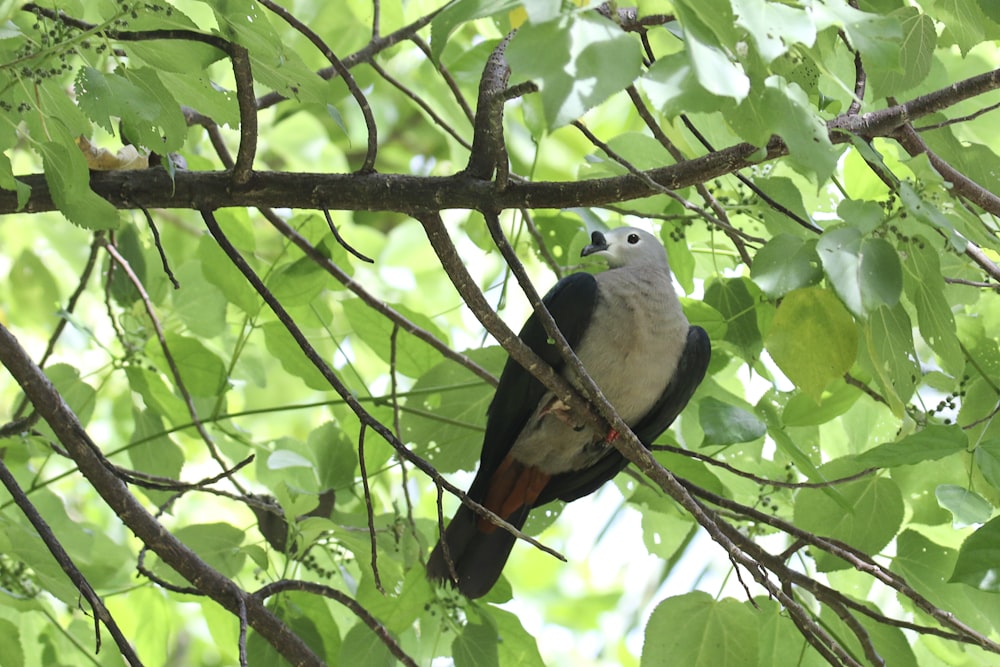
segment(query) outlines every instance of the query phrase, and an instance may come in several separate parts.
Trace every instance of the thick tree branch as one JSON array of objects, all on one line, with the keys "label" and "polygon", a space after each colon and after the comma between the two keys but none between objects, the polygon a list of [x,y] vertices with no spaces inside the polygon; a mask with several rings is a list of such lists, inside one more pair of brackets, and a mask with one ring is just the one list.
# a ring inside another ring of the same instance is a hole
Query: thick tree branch
[{"label": "thick tree branch", "polygon": [[[398,211],[404,213],[455,208],[484,211],[517,208],[567,208],[615,203],[658,194],[644,179],[631,175],[574,182],[509,182],[503,187],[462,173],[445,177],[426,177],[402,175],[255,172],[244,188],[231,189],[229,172],[181,172],[173,179],[160,168],[137,171],[96,172],[91,175],[91,188],[118,208],[166,208],[211,209],[235,206],[313,208],[317,209]],[[853,133],[867,139],[892,136],[904,124],[1000,86],[1000,70],[994,70],[890,108],[855,116],[841,116],[828,123],[832,143],[846,143]],[[677,190],[788,154],[786,145],[775,137],[764,148],[742,143],[688,161],[643,172],[658,187]],[[18,178],[33,189],[24,210],[30,213],[56,210],[44,176],[39,174]],[[16,192],[0,190],[0,214],[19,211]]]}]

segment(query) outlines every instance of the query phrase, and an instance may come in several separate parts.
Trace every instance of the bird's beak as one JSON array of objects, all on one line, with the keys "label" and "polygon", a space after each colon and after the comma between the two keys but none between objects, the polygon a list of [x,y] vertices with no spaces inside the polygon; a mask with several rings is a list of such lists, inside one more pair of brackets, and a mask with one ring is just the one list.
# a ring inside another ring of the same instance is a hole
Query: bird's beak
[{"label": "bird's beak", "polygon": [[607,250],[609,246],[606,237],[600,231],[593,231],[591,237],[591,243],[583,248],[581,252],[581,257],[585,257],[598,252],[601,251]]}]

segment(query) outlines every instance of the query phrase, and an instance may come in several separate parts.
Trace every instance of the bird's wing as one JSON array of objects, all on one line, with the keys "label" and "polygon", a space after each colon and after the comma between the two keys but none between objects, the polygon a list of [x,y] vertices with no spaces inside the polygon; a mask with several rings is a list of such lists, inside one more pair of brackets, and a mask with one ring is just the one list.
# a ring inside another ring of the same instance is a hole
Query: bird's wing
[{"label": "bird's wing", "polygon": [[[701,327],[691,326],[688,331],[686,344],[672,378],[661,396],[648,413],[631,428],[646,448],[650,446],[657,437],[667,429],[684,408],[705,375],[711,357],[711,345],[707,334]],[[553,476],[535,502],[536,507],[556,499],[570,502],[593,492],[623,469],[629,463],[615,447],[609,446],[607,455],[591,466],[583,470],[571,471]]]},{"label": "bird's wing", "polygon": [[[488,409],[488,415],[479,469],[475,481],[469,491],[471,497],[480,502],[493,474],[506,456],[546,391],[545,387],[516,361],[508,359],[500,378],[493,400]],[[543,302],[571,347],[576,347],[590,323],[597,296],[597,283],[593,275],[585,273],[575,273],[561,279],[543,298]],[[565,364],[556,347],[551,343],[538,316],[533,312],[518,335],[530,348],[558,372]]]}]

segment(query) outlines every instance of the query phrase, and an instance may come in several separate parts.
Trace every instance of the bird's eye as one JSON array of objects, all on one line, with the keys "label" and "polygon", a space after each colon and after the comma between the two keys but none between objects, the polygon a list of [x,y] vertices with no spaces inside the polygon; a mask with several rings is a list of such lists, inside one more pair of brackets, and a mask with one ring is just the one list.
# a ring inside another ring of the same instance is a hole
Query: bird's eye
[{"label": "bird's eye", "polygon": [[628,243],[633,245],[638,243],[640,239],[639,235],[634,233],[628,235],[627,240]]}]

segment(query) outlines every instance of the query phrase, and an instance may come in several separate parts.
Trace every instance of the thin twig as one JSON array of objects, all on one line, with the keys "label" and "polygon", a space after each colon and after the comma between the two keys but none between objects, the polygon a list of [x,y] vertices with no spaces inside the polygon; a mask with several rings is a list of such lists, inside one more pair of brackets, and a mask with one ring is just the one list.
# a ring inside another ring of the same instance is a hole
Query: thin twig
[{"label": "thin twig", "polygon": [[[75,564],[45,520],[31,502],[3,461],[0,457],[0,480],[22,512],[31,524],[52,556],[89,604],[95,620],[95,625],[99,621],[105,625],[111,634],[120,652],[129,665],[141,667],[142,663],[129,642],[120,629],[101,599]],[[96,628],[96,651],[100,652],[101,640],[99,628]]]},{"label": "thin twig", "polygon": [[367,425],[362,421],[358,438],[358,454],[366,511],[371,548],[371,564],[373,572],[375,588],[384,595],[385,591],[380,578],[377,561],[377,536],[374,521],[374,512],[366,464],[364,447]]},{"label": "thin twig", "polygon": [[404,84],[390,74],[376,62],[372,61],[370,65],[381,77],[415,103],[432,121],[436,125],[458,142],[462,146],[468,150],[472,151],[472,144],[462,136],[435,110],[433,106]]},{"label": "thin twig", "polygon": [[[138,292],[155,333],[174,381],[197,431],[206,445],[212,457],[224,471],[230,467],[222,457],[215,444],[214,440],[207,431],[199,416],[192,397],[186,386],[179,368],[167,342],[164,331],[160,323],[150,298],[144,286],[127,261],[112,243],[106,241],[102,244],[116,264],[125,272],[131,283]],[[233,478],[229,479],[240,492],[245,492],[239,482]]]},{"label": "thin twig", "polygon": [[323,209],[324,215],[332,234],[342,247],[357,258],[367,263],[374,264],[374,260],[361,253],[348,243],[341,235],[335,225],[328,209]]},{"label": "thin twig", "polygon": [[367,152],[363,164],[357,173],[366,174],[374,172],[374,166],[378,148],[377,127],[371,108],[365,95],[361,90],[349,69],[317,33],[283,7],[271,0],[259,0],[261,4],[279,16],[287,23],[307,38],[323,55],[331,64],[339,76],[345,83],[358,105],[364,118],[368,134]]},{"label": "thin twig", "polygon": [[140,208],[143,213],[154,239],[154,244],[159,254],[164,272],[174,288],[179,289],[180,285],[172,271],[160,238],[159,231],[152,216],[146,208]]},{"label": "thin twig", "polygon": [[366,609],[350,596],[334,588],[313,582],[297,580],[281,580],[269,584],[254,592],[253,596],[262,601],[273,595],[288,591],[296,591],[320,595],[338,602],[347,608],[353,613],[375,633],[378,638],[389,650],[395,658],[408,667],[417,667],[415,660],[406,654],[387,628],[383,625]]},{"label": "thin twig", "polygon": [[856,481],[875,472],[878,468],[869,468],[854,474],[832,480],[819,482],[787,482],[758,476],[706,455],[696,452],[668,445],[654,445],[649,448],[653,451],[667,451],[682,456],[692,458],[723,469],[738,476],[754,481],[761,485],[782,488],[796,489],[807,488],[823,488]]}]

